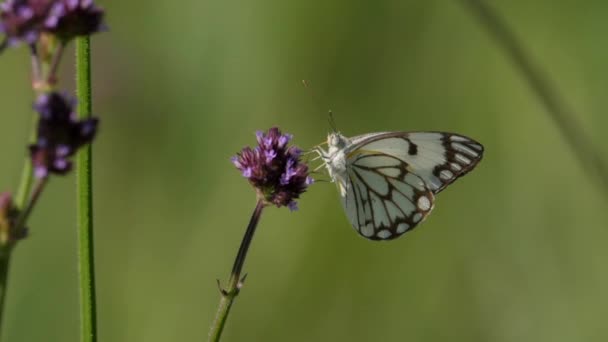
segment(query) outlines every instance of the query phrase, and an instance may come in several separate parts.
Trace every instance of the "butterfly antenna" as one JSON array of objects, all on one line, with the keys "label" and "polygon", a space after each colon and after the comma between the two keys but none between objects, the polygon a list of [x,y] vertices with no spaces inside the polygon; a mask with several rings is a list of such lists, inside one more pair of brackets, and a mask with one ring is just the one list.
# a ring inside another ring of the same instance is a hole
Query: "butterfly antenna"
[{"label": "butterfly antenna", "polygon": [[338,131],[336,127],[336,126],[332,110],[329,110],[328,113],[328,118],[329,124],[332,129],[334,133],[337,133]]},{"label": "butterfly antenna", "polygon": [[[302,80],[302,83],[305,88],[307,88],[310,93],[313,103],[316,108],[318,112],[321,112],[321,107],[317,97],[312,89],[312,88],[307,80]],[[331,129],[332,127],[333,132],[337,132],[336,126],[333,118],[333,114],[331,110],[329,110],[329,122]]]}]

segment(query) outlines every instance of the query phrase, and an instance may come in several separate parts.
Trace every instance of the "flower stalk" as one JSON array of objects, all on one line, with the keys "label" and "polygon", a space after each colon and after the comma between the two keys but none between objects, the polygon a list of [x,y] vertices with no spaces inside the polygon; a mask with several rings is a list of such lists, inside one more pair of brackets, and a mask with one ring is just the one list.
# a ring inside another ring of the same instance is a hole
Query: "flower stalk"
[{"label": "flower stalk", "polygon": [[[66,175],[73,167],[71,159],[79,149],[86,146],[85,151],[80,153],[77,160],[79,198],[78,217],[81,241],[80,247],[81,275],[83,291],[83,341],[95,341],[96,337],[92,234],[91,150],[89,144],[96,134],[99,119],[91,117],[91,94],[89,35],[108,29],[103,21],[105,12],[91,0],[4,0],[0,5],[0,54],[8,47],[28,46],[31,54],[31,76],[32,88],[37,98],[33,108],[39,115],[32,123],[32,132],[28,140],[29,157],[25,161],[15,201],[9,192],[0,193],[0,329],[2,325],[2,314],[6,292],[11,252],[19,240],[26,237],[28,230],[26,226],[33,210],[51,175]],[[66,44],[77,38],[77,83],[79,99],[79,120],[74,109],[76,102],[70,97],[56,90],[58,78],[57,74]]]},{"label": "flower stalk", "polygon": [[[92,184],[92,147],[88,145],[78,153],[76,162],[77,182],[77,218],[79,241],[79,268],[81,303],[81,342],[95,342],[97,338],[96,303],[94,256],[93,225]],[[90,43],[90,37],[77,38],[76,47],[77,96],[79,102],[78,117],[82,120],[90,120],[92,111],[91,79],[90,66],[91,62]]]},{"label": "flower stalk", "polygon": [[276,126],[266,132],[258,131],[256,134],[257,146],[253,148],[245,147],[230,160],[248,181],[255,191],[257,196],[257,205],[252,215],[234,262],[227,289],[222,289],[218,280],[221,296],[215,319],[208,336],[208,341],[213,342],[219,341],[232,306],[242,287],[246,276],[241,276],[245,260],[264,207],[271,205],[278,207],[288,207],[291,211],[298,210],[296,201],[313,181],[309,174],[307,165],[300,160],[301,150],[297,147],[288,145],[293,136],[289,134],[283,134]]},{"label": "flower stalk", "polygon": [[[243,285],[246,275],[241,277],[242,271],[248,251],[265,205],[263,199],[258,201],[247,228],[236,257],[234,262],[227,289],[220,288],[221,297],[215,319],[211,327],[208,341],[212,342],[219,341],[229,315],[231,308]],[[220,285],[218,279],[218,287]]]}]

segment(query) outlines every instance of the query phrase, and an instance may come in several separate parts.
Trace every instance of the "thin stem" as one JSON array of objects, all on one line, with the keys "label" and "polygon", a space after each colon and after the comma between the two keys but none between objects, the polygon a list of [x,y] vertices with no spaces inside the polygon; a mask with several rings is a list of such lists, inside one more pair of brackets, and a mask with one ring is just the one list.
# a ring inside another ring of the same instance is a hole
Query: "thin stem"
[{"label": "thin stem", "polygon": [[3,247],[0,256],[0,333],[2,326],[5,300],[8,287],[8,278],[10,262],[10,258],[12,247],[11,245]]},{"label": "thin stem", "polygon": [[15,230],[20,231],[23,227],[27,221],[44,188],[47,183],[48,177],[43,178],[39,179],[35,186],[30,198],[25,207],[21,209],[21,212],[15,224]]},{"label": "thin stem", "polygon": [[60,42],[55,51],[53,57],[49,70],[49,72],[47,78],[47,83],[52,86],[56,85],[57,79],[57,74],[61,59],[62,58],[65,45],[64,41]]},{"label": "thin stem", "polygon": [[[92,189],[92,152],[91,145],[87,145],[78,152],[76,164],[77,180],[77,219],[79,238],[79,268],[81,303],[81,342],[97,342],[96,300],[95,291],[93,220]],[[78,104],[78,116],[82,119],[91,117],[92,108],[91,101],[91,69],[90,37],[81,37],[76,40],[76,76]]]},{"label": "thin stem", "polygon": [[[5,300],[8,284],[8,276],[11,253],[14,247],[14,241],[9,241],[0,248],[0,330],[1,332]],[[11,231],[18,234],[24,229],[25,224],[37,202],[47,182],[46,176],[38,181],[28,201],[24,204],[18,202],[21,212],[14,224]],[[13,236],[9,236],[9,240],[15,237]]]},{"label": "thin stem", "polygon": [[[25,159],[19,184],[17,194],[15,200],[16,207],[22,210],[27,203],[33,181],[33,169],[31,161],[28,154]],[[29,140],[32,141],[33,139],[33,132]],[[32,133],[34,130],[32,128]]]},{"label": "thin stem", "polygon": [[583,129],[575,119],[575,112],[567,106],[555,87],[537,65],[533,61],[521,43],[497,11],[493,9],[482,0],[463,0],[464,5],[473,13],[502,47],[544,105],[547,112],[556,124],[559,130],[573,150],[575,155],[583,165],[588,166],[583,168],[587,172],[591,172],[595,179],[599,181],[604,194],[608,196],[608,164],[585,133]]},{"label": "thin stem", "polygon": [[35,90],[39,88],[42,81],[42,68],[40,58],[37,47],[35,43],[31,44],[30,45],[31,58],[32,68],[32,85]]},{"label": "thin stem", "polygon": [[264,202],[259,200],[253,213],[238,251],[232,270],[229,282],[227,289],[220,289],[221,297],[215,319],[211,327],[208,341],[213,342],[219,341],[229,314],[231,307],[243,284],[245,276],[241,278],[242,269],[244,265],[248,250],[251,243],[264,207]]},{"label": "thin stem", "polygon": [[[33,181],[33,168],[29,155],[24,158],[24,162],[17,192],[15,199],[15,205],[22,213],[18,219],[14,228],[14,231],[21,229],[20,225],[24,224],[33,207],[32,199],[30,199],[30,194]],[[6,293],[8,288],[8,275],[11,255],[14,245],[12,242],[0,249],[0,333],[3,326],[3,316]],[[35,138],[37,119],[34,119],[28,141],[32,142]],[[39,194],[44,186],[42,183],[39,187],[38,194],[32,194],[34,202],[38,200]],[[36,68],[36,63],[33,63],[32,67]],[[24,212],[28,212],[24,218],[23,214]]]}]

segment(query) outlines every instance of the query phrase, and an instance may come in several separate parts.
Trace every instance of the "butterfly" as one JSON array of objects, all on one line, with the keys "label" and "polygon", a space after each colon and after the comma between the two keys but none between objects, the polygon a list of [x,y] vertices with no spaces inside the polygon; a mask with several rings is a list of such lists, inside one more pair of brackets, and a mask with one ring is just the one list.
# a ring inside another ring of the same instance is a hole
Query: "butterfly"
[{"label": "butterfly", "polygon": [[484,149],[481,144],[470,138],[459,134],[439,132],[383,132],[366,134],[348,138],[336,131],[327,136],[327,151],[318,146],[313,149],[322,161],[321,167],[325,166],[333,182],[337,184],[340,194],[343,207],[349,220],[356,231],[364,237],[373,240],[392,240],[412,230],[426,218],[433,209],[436,195],[453,182],[473,169],[482,158]]}]

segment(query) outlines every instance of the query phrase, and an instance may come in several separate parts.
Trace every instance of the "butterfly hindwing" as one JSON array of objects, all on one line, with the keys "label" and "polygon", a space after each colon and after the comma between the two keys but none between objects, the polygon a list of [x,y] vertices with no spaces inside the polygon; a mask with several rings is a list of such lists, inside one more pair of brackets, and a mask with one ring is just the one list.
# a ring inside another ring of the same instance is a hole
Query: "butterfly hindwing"
[{"label": "butterfly hindwing", "polygon": [[353,226],[362,236],[374,240],[384,240],[393,239],[411,230],[427,216],[433,208],[434,196],[432,192],[421,177],[409,171],[407,163],[393,156],[376,151],[362,150],[354,150],[349,156],[348,160],[349,168],[345,194],[342,198],[342,202],[347,215]]}]

